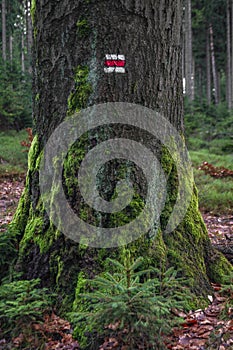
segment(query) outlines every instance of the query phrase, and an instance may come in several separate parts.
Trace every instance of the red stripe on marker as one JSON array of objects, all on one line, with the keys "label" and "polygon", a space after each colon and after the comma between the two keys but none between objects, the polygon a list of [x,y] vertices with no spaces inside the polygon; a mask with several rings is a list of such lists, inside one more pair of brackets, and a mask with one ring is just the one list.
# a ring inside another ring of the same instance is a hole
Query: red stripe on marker
[{"label": "red stripe on marker", "polygon": [[105,66],[110,67],[124,67],[125,65],[125,61],[123,60],[106,60],[105,62]]}]

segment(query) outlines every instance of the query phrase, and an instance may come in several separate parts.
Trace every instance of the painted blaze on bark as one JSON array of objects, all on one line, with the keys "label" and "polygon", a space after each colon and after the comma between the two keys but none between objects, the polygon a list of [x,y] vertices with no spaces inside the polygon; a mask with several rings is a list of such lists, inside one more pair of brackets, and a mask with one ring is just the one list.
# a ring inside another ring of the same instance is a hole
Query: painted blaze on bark
[{"label": "painted blaze on bark", "polygon": [[[95,249],[76,244],[67,238],[52,225],[44,209],[39,190],[39,166],[43,148],[52,132],[68,115],[85,107],[104,102],[129,102],[138,104],[160,111],[182,134],[183,128],[183,103],[181,73],[181,45],[182,1],[129,0],[115,1],[85,1],[51,0],[47,1],[37,0],[34,5],[34,94],[34,118],[36,135],[29,156],[29,167],[25,192],[21,199],[14,221],[20,229],[22,238],[20,244],[19,263],[27,278],[40,277],[44,285],[56,284],[65,291],[73,294],[79,272],[82,271],[91,276],[104,268],[104,258],[109,255],[116,257],[120,255],[121,249]],[[222,273],[230,269],[229,265],[225,259],[211,247],[206,230],[198,210],[196,189],[185,218],[175,231],[169,234],[162,234],[176,200],[177,188],[177,178],[176,167],[169,152],[161,146],[159,142],[142,130],[120,125],[114,127],[110,125],[90,131],[74,144],[67,155],[64,165],[63,181],[67,197],[74,210],[83,218],[95,223],[100,220],[96,212],[85,205],[78,195],[76,175],[81,161],[86,153],[98,143],[113,137],[124,137],[139,140],[159,157],[164,170],[168,178],[168,193],[165,207],[161,216],[161,229],[153,240],[148,233],[129,245],[134,256],[145,255],[150,263],[157,264],[166,261],[182,269],[183,273],[195,281],[194,289],[203,294],[210,288],[209,280],[220,280]],[[116,161],[107,163],[100,175],[99,180],[99,191],[106,200],[113,198],[116,181],[127,176],[135,183],[135,195],[128,212],[119,213],[118,217],[106,215],[101,217],[101,222],[109,226],[121,224],[134,217],[143,208],[146,191],[146,184],[142,173],[132,163]],[[104,74],[105,54],[125,54],[127,64],[125,74]],[[50,193],[52,199],[56,191],[56,183]]]}]

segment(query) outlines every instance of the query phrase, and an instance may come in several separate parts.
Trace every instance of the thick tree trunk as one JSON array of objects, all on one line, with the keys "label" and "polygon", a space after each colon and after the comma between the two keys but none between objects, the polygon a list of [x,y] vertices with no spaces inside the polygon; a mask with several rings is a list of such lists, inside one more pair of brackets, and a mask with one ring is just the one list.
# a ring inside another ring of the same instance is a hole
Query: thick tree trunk
[{"label": "thick tree trunk", "polygon": [[[84,271],[91,276],[104,268],[105,256],[118,256],[121,248],[97,249],[77,244],[59,232],[49,219],[45,211],[39,189],[39,166],[44,147],[57,126],[70,114],[85,107],[106,102],[125,102],[137,104],[158,110],[182,135],[183,127],[182,61],[182,38],[181,34],[182,14],[182,2],[170,0],[165,2],[150,0],[141,1],[131,0],[115,1],[52,1],[37,1],[33,18],[35,38],[34,47],[34,117],[36,134],[29,155],[29,167],[26,186],[13,222],[20,231],[21,237],[18,266],[22,269],[27,278],[41,277],[43,285],[57,285],[68,293],[72,294],[80,271]],[[202,219],[198,209],[196,190],[194,190],[191,202],[182,223],[171,233],[166,233],[165,228],[174,206],[174,199],[177,194],[177,168],[167,150],[162,148],[148,133],[125,125],[121,126],[96,129],[73,146],[64,163],[63,176],[64,184],[69,202],[76,212],[95,218],[87,208],[80,213],[81,202],[77,200],[75,182],[77,167],[86,149],[90,149],[97,143],[115,136],[139,140],[159,156],[168,180],[166,205],[161,216],[161,227],[154,239],[146,234],[129,244],[133,254],[147,256],[153,264],[159,265],[167,259],[170,264],[182,269],[184,275],[193,279],[193,288],[200,293],[206,293],[210,288],[210,280],[220,280],[221,274],[229,269],[228,261],[212,248]],[[106,54],[118,54],[126,56],[126,73],[104,73],[104,58]],[[110,200],[114,190],[114,171],[110,163],[107,174],[103,175],[101,184],[105,186],[103,193],[110,188]],[[145,185],[140,183],[142,177],[140,170],[134,177],[138,195],[134,209],[141,206]],[[110,225],[112,216],[103,216],[106,225]],[[55,182],[50,191],[52,197],[57,194]],[[124,163],[123,172],[129,171]],[[119,218],[128,219],[127,213]]]},{"label": "thick tree trunk", "polygon": [[2,57],[5,62],[6,60],[6,4],[5,0],[2,0]]}]

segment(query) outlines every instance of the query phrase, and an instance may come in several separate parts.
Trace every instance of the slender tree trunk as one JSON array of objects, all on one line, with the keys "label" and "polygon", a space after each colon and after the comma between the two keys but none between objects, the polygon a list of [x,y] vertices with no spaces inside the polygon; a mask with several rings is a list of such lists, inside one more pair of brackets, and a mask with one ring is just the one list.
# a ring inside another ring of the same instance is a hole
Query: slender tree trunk
[{"label": "slender tree trunk", "polygon": [[26,24],[27,42],[27,54],[30,60],[31,56],[32,40],[33,40],[32,29],[32,24],[30,11],[31,5],[31,1],[26,1]]},{"label": "slender tree trunk", "polygon": [[186,0],[185,3],[185,72],[186,90],[186,94],[191,102],[194,98],[194,92],[193,71],[192,50],[192,30],[191,9],[191,0]]},{"label": "slender tree trunk", "polygon": [[24,34],[22,31],[21,36],[21,66],[22,72],[25,72],[25,54],[24,50],[25,50],[24,38]]},{"label": "slender tree trunk", "polygon": [[219,104],[218,84],[217,79],[217,73],[215,57],[214,45],[213,32],[212,24],[209,25],[210,43],[210,51],[211,55],[212,71],[213,77],[214,93],[215,105]]},{"label": "slender tree trunk", "polygon": [[2,0],[2,57],[5,62],[6,60],[6,0]]},{"label": "slender tree trunk", "polygon": [[197,73],[198,77],[198,82],[197,86],[198,92],[198,96],[200,100],[201,104],[203,100],[203,86],[202,71],[201,67],[198,67]]},{"label": "slender tree trunk", "polygon": [[[186,71],[185,64],[185,35],[183,35],[182,46],[182,81],[183,87],[183,91],[186,95],[186,91],[185,76],[185,69]],[[185,29],[184,25],[185,27],[185,23],[183,20],[183,34]]]},{"label": "slender tree trunk", "polygon": [[14,36],[10,35],[9,40],[9,45],[10,57],[10,61],[12,64],[13,58],[13,37]]},{"label": "slender tree trunk", "polygon": [[[49,137],[67,116],[86,107],[108,102],[125,102],[144,106],[162,113],[168,122],[175,127],[178,133],[183,133],[182,53],[182,1],[137,0],[111,1],[107,0],[87,1],[77,1],[59,0],[55,1],[37,1],[33,21],[36,31],[33,60],[34,78],[34,109],[35,135],[29,155],[29,168],[26,186],[13,222],[19,231],[21,238],[18,265],[27,278],[40,277],[43,285],[56,286],[72,297],[81,270],[91,276],[105,268],[104,260],[108,256],[120,256],[121,248],[98,249],[76,243],[60,232],[53,224],[52,218],[46,213],[40,193],[39,170],[43,149],[47,144]],[[117,216],[96,211],[83,203],[77,188],[77,171],[85,153],[104,141],[115,138],[132,139],[143,144],[158,156],[168,181],[166,203],[160,218],[160,228],[156,236],[152,237],[149,232],[127,245],[135,256],[143,255],[150,258],[155,266],[165,262],[182,269],[184,275],[193,279],[193,288],[201,294],[210,290],[210,280],[220,280],[222,271],[228,271],[229,265],[223,256],[213,250],[205,227],[198,209],[197,194],[195,188],[187,212],[179,226],[170,233],[166,233],[166,226],[175,205],[178,187],[177,168],[167,149],[161,147],[160,143],[143,129],[121,124],[115,126],[110,124],[93,130],[74,144],[68,153],[63,168],[64,187],[70,205],[76,213],[92,224],[99,220],[95,232],[104,223],[109,230],[116,221],[122,225],[131,217],[133,210],[140,208],[145,187],[145,180],[139,168],[132,170],[127,163],[120,163],[120,167],[115,169],[113,164],[107,164],[105,170],[100,173],[99,190],[105,199],[109,201],[114,198],[117,176],[127,178],[129,172],[134,184],[137,196],[129,209]],[[126,64],[125,71],[108,73],[108,64],[116,65],[117,55],[125,55]],[[51,203],[50,208],[56,208],[56,200],[60,193],[55,181],[48,192]],[[50,165],[49,173],[55,169],[60,160],[54,158]],[[81,231],[81,227],[76,225],[76,232]],[[111,61],[107,55],[115,54]],[[55,217],[64,219],[61,214]],[[89,125],[89,118],[84,125]],[[162,185],[157,183],[157,190]]]},{"label": "slender tree trunk", "polygon": [[231,26],[230,26],[231,28],[230,33],[231,49],[231,79],[232,77],[231,82],[231,99],[232,103],[231,101],[231,106],[233,106],[233,0],[231,0]]},{"label": "slender tree trunk", "polygon": [[209,33],[209,29],[207,29],[206,34],[206,74],[207,98],[207,102],[209,106],[211,103],[211,73],[210,56],[210,48]]},{"label": "slender tree trunk", "polygon": [[229,109],[232,109],[232,70],[231,63],[232,65],[231,52],[231,23],[230,19],[231,15],[231,11],[230,7],[229,0],[227,2],[227,46],[227,71],[226,75],[227,81],[226,95],[227,99],[227,104]]},{"label": "slender tree trunk", "polygon": [[191,84],[191,100],[193,101],[195,97],[195,61],[193,55],[192,56],[192,69]]},{"label": "slender tree trunk", "polygon": [[218,90],[218,98],[220,104],[221,101],[221,74],[218,70],[217,74],[217,78]]}]

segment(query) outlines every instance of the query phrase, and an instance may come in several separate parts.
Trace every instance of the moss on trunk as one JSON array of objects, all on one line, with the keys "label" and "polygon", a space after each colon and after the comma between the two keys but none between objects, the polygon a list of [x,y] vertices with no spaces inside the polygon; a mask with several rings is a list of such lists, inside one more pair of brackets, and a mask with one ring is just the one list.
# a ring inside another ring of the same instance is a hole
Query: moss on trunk
[{"label": "moss on trunk", "polygon": [[[167,9],[165,2],[147,0],[140,2],[132,0],[113,2],[107,0],[78,2],[60,0],[55,2],[38,1],[33,9],[34,26],[38,34],[34,39],[34,117],[36,133],[29,155],[29,166],[25,190],[20,201],[13,223],[20,230],[21,238],[17,268],[22,270],[27,278],[41,278],[42,284],[59,290],[63,296],[63,304],[73,300],[77,283],[82,273],[90,277],[106,268],[105,261],[107,255],[116,258],[121,256],[122,248],[96,249],[75,243],[58,231],[49,220],[40,196],[39,183],[39,166],[45,144],[52,132],[69,114],[91,105],[106,102],[124,101],[143,105],[163,113],[181,133],[183,125],[183,104],[181,66],[181,45],[182,7],[180,1],[171,1]],[[71,205],[77,206],[83,219],[90,218],[96,220],[95,214],[75,201],[77,181],[76,170],[85,154],[96,142],[100,142],[114,135],[129,135],[135,140],[142,139],[149,148],[160,154],[162,167],[168,178],[166,205],[161,216],[161,228],[155,236],[145,235],[128,245],[134,257],[143,255],[148,259],[148,263],[158,266],[168,263],[181,269],[183,274],[192,280],[192,287],[199,294],[206,294],[211,288],[210,281],[220,282],[223,274],[233,268],[226,259],[212,248],[201,216],[198,209],[197,193],[195,188],[189,208],[183,221],[174,232],[167,234],[163,232],[176,200],[177,190],[177,175],[175,165],[168,152],[146,135],[134,128],[131,132],[120,126],[117,130],[100,128],[97,139],[94,134],[85,135],[73,146],[65,160],[63,173],[65,190]],[[127,74],[105,74],[103,61],[105,54],[120,52],[127,55]],[[139,182],[143,177],[139,174],[135,178],[138,192],[130,211],[136,214],[143,206],[143,189]],[[102,180],[106,180],[106,189],[110,199],[114,196],[113,173],[110,166],[108,176],[101,174]],[[112,225],[129,219],[121,213],[118,217],[113,215],[105,221]],[[55,182],[51,189],[51,203],[57,188]],[[121,179],[125,164],[118,173]]]}]

